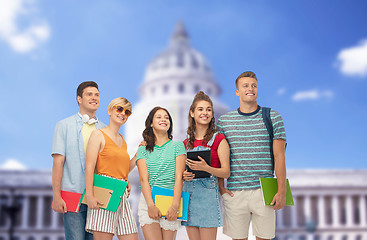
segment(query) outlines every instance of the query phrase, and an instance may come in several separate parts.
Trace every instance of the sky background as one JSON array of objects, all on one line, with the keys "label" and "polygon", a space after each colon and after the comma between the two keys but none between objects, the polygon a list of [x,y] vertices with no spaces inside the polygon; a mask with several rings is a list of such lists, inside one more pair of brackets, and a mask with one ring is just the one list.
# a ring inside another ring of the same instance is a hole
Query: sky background
[{"label": "sky background", "polygon": [[367,106],[367,1],[305,1],[250,1],[246,0],[216,1],[152,1],[92,0],[88,1],[0,0],[0,147],[0,168],[5,168],[8,162],[17,161],[30,169],[50,169],[52,165],[51,150],[53,133],[56,122],[78,112],[78,107],[75,97],[77,87],[81,81],[94,80],[100,85],[101,105],[97,113],[100,120],[108,124],[107,105],[114,97],[123,96],[135,104],[140,99],[138,88],[142,83],[147,64],[168,46],[171,35],[178,21],[182,21],[188,31],[192,47],[202,53],[209,62],[222,92],[219,98],[232,110],[239,106],[234,83],[237,76],[244,71],[251,70],[257,73],[259,88],[258,103],[263,106],[269,106],[281,113],[285,122],[288,144],[286,152],[287,168],[310,168],[367,169],[366,134]]}]

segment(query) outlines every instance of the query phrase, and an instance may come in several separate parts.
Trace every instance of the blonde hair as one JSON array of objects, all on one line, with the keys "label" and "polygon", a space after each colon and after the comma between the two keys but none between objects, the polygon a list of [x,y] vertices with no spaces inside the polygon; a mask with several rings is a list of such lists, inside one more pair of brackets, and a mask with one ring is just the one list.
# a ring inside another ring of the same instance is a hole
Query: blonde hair
[{"label": "blonde hair", "polygon": [[122,97],[118,97],[118,98],[113,99],[108,106],[108,111],[111,111],[115,105],[118,105],[130,110],[132,110],[132,105],[127,99]]}]

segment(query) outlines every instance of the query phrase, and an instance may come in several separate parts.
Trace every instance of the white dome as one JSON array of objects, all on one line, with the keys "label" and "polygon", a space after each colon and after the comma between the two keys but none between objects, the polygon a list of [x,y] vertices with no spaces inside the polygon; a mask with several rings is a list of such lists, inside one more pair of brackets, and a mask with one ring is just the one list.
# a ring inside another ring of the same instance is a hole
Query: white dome
[{"label": "white dome", "polygon": [[[171,38],[169,47],[150,62],[146,70],[144,81],[140,89],[141,96],[151,98],[163,94],[169,94],[169,89],[176,89],[171,93],[175,94],[179,93],[192,95],[196,93],[200,90],[204,90],[208,94],[214,97],[220,93],[220,89],[215,80],[214,75],[207,60],[197,51],[191,48],[188,35],[182,23],[178,23],[176,28]],[[165,88],[163,89],[157,89],[157,83]]]}]

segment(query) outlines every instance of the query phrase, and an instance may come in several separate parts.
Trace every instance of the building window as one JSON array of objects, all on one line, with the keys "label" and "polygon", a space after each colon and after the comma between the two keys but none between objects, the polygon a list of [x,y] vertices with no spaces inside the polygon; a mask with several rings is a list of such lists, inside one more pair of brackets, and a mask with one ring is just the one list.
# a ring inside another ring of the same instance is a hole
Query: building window
[{"label": "building window", "polygon": [[163,88],[163,93],[168,93],[169,87],[168,85],[164,85]]},{"label": "building window", "polygon": [[[63,228],[64,224],[63,223],[63,214],[58,214],[58,226],[61,228]],[[61,239],[63,240],[65,238]]]},{"label": "building window", "polygon": [[200,86],[196,84],[194,87],[194,92],[195,94],[199,92],[200,90]]},{"label": "building window", "polygon": [[358,205],[359,203],[359,198],[356,196],[354,196],[353,199],[353,208],[354,212],[353,223],[356,225],[360,224],[360,213]]},{"label": "building window", "polygon": [[325,199],[325,206],[324,204],[325,210],[325,220],[326,224],[330,225],[331,223],[332,225],[332,203],[331,196],[326,196]]},{"label": "building window", "polygon": [[51,225],[51,219],[52,209],[50,207],[52,203],[52,197],[49,196],[44,198],[43,211],[43,226],[48,227],[52,226]]},{"label": "building window", "polygon": [[211,89],[209,87],[207,90],[207,95],[211,95],[212,93]]},{"label": "building window", "polygon": [[[340,203],[339,201],[340,205],[340,220],[341,224],[346,224],[346,201],[345,197],[340,197],[339,199]],[[343,238],[342,240],[344,240]]]},{"label": "building window", "polygon": [[289,227],[291,226],[292,219],[291,218],[291,209],[290,207],[286,207],[282,210],[283,212],[283,225]]},{"label": "building window", "polygon": [[36,226],[37,218],[37,207],[38,209],[37,202],[37,197],[33,196],[29,198],[29,209],[28,222],[30,227],[34,227]]},{"label": "building window", "polygon": [[183,56],[182,52],[178,52],[177,55],[177,66],[180,68],[184,66]]},{"label": "building window", "polygon": [[198,62],[195,56],[193,54],[191,57],[191,64],[194,69],[197,69],[198,67]]},{"label": "building window", "polygon": [[[6,225],[6,220],[8,217],[6,213],[2,210],[0,212],[0,227],[2,227]],[[1,201],[5,203],[8,202],[8,196],[4,195],[1,195],[0,198],[1,196]],[[1,237],[0,239],[2,239]]]},{"label": "building window", "polygon": [[179,84],[178,89],[179,93],[184,93],[185,88],[184,90],[184,84],[180,83],[182,84]]}]

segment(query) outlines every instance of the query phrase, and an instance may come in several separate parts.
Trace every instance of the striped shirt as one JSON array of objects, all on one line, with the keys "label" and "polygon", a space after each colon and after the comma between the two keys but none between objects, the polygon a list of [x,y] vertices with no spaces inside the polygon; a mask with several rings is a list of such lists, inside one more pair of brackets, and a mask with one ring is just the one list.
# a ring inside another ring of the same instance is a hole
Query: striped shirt
[{"label": "striped shirt", "polygon": [[141,159],[146,159],[146,163],[149,177],[149,183],[150,187],[155,186],[163,187],[170,189],[174,189],[175,175],[176,157],[183,154],[186,155],[185,145],[180,141],[174,141],[170,140],[161,146],[155,146],[152,152],[147,151],[145,146],[139,146],[137,154],[137,161]]},{"label": "striped shirt", "polygon": [[[235,191],[254,189],[260,188],[259,177],[272,177],[274,176],[271,157],[270,146],[270,138],[262,117],[262,110],[260,106],[258,106],[257,111],[250,113],[243,113],[238,109],[221,116],[218,121],[217,125],[220,132],[224,134],[230,146],[230,162],[231,174],[227,182],[228,190]],[[282,139],[286,140],[284,125],[282,118],[278,112],[271,110],[270,115],[273,126],[274,139]]]}]

